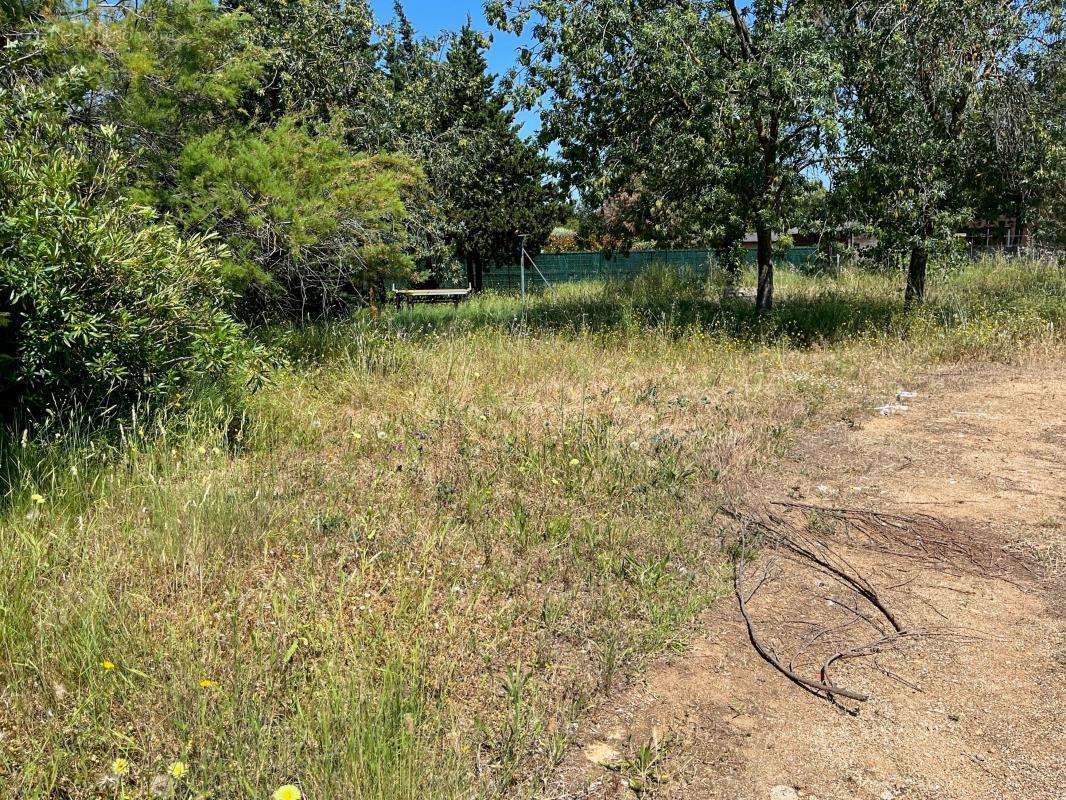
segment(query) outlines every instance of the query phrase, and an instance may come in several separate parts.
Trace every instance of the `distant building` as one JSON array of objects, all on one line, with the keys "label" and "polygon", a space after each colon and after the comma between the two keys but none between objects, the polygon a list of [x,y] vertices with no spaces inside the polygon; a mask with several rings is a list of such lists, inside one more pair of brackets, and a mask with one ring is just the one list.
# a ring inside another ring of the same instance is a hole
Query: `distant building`
[{"label": "distant building", "polygon": [[[834,231],[814,232],[792,228],[786,233],[792,238],[794,247],[813,247],[832,242],[863,250],[877,245],[876,237],[859,229],[855,226],[843,226]],[[742,244],[746,250],[757,250],[757,237],[754,232],[750,232],[745,235]],[[778,240],[781,236],[774,233],[773,240]]]},{"label": "distant building", "polygon": [[964,238],[971,254],[986,251],[1013,251],[1030,244],[1029,232],[1024,226],[1020,226],[1016,218],[1003,216],[995,220],[978,220],[965,227],[959,234],[960,238]]}]

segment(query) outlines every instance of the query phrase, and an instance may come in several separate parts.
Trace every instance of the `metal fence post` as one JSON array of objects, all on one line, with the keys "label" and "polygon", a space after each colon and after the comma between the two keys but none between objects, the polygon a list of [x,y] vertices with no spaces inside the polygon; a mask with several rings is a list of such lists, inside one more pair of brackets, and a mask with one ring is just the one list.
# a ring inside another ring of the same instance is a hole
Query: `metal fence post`
[{"label": "metal fence post", "polygon": [[522,302],[524,303],[526,299],[525,255],[525,246],[524,246],[527,235],[523,234],[519,235],[520,241],[520,294]]}]

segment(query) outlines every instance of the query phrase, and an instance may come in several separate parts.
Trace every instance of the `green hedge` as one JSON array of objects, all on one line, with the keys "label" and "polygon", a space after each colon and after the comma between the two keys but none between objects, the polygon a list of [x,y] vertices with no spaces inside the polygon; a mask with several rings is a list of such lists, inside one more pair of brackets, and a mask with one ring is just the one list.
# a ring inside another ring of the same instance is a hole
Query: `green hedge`
[{"label": "green hedge", "polygon": [[19,91],[0,94],[0,312],[6,323],[0,391],[9,404],[34,412],[79,407],[93,412],[176,400],[193,384],[225,389],[246,349],[242,328],[226,313],[227,295],[215,249],[202,239],[182,238],[171,225],[153,221],[153,212],[113,192],[123,166],[102,141],[90,161],[88,143],[75,141],[64,127],[54,96]]}]

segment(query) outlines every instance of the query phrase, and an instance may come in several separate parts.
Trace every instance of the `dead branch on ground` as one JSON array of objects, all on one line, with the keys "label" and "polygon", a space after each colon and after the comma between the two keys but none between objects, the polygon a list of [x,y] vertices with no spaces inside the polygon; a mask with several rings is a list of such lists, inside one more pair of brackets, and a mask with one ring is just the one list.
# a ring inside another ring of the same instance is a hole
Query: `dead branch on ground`
[{"label": "dead branch on ground", "polygon": [[[735,559],[734,590],[751,644],[760,657],[795,684],[851,713],[856,713],[839,703],[840,697],[862,703],[870,697],[865,693],[837,685],[830,677],[830,668],[836,663],[878,654],[911,634],[885,602],[870,581],[842,554],[823,541],[817,540],[787,515],[764,509],[761,513],[744,513],[726,507],[723,512],[739,524],[740,540]],[[746,560],[752,532],[775,553],[824,574],[869,604],[891,627],[886,629],[871,615],[848,603],[831,598],[833,605],[850,613],[852,618],[848,623],[831,627],[810,623],[815,629],[786,663],[760,635],[748,605],[769,580],[769,568],[765,568],[753,588],[746,587]],[[829,638],[860,623],[867,624],[880,634],[877,639],[834,652],[820,666],[818,679],[798,673],[795,665],[800,656],[819,640]],[[908,522],[900,515],[883,514],[875,524],[901,527]],[[850,514],[852,510],[838,509],[840,513]],[[783,507],[804,505],[781,503]]]}]

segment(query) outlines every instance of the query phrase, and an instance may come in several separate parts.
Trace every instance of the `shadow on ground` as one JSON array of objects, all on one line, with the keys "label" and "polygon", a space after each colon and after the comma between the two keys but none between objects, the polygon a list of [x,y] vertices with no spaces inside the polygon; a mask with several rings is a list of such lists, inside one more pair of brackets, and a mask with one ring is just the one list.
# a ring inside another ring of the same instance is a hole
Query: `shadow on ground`
[{"label": "shadow on ground", "polygon": [[577,334],[632,333],[635,329],[648,328],[684,336],[696,331],[728,336],[741,341],[784,342],[796,347],[837,341],[876,330],[887,330],[903,317],[899,300],[848,293],[825,292],[816,296],[782,297],[768,315],[757,315],[752,302],[744,298],[721,300],[694,298],[659,300],[628,299],[597,295],[532,297],[524,311],[518,299],[495,297],[477,298],[461,308],[419,307],[397,311],[389,320],[394,328],[409,333],[437,332],[457,327],[468,329],[491,328],[510,330],[520,329],[528,333]]}]

